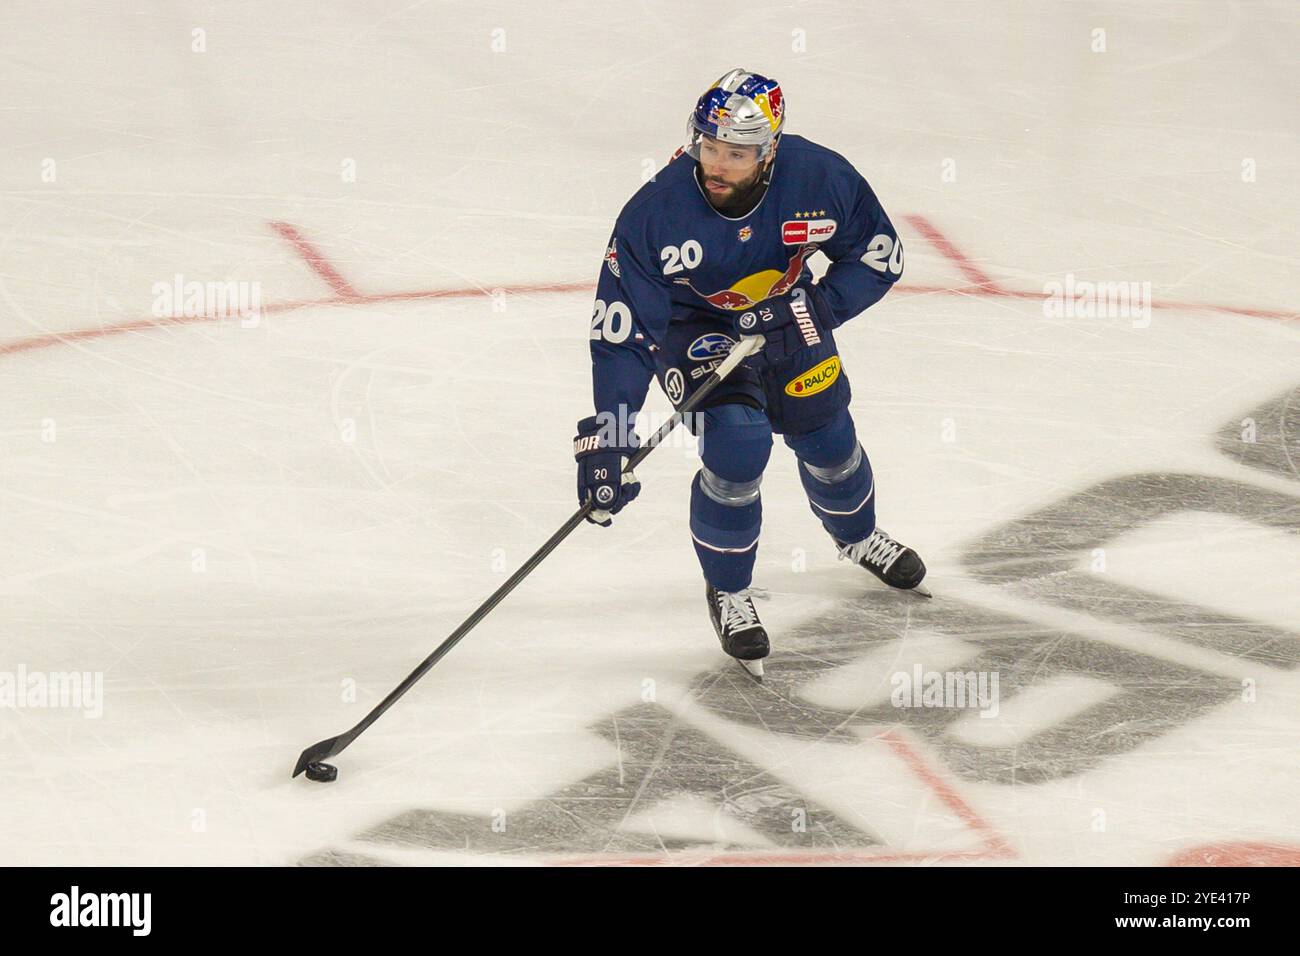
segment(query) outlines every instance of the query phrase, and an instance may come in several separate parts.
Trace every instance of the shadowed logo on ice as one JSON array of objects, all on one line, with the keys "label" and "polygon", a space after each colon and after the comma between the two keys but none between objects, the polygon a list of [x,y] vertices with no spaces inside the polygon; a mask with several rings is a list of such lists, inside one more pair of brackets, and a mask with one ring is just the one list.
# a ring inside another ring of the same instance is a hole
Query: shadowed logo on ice
[{"label": "shadowed logo on ice", "polygon": [[938,672],[925,670],[918,662],[910,672],[898,671],[891,676],[891,702],[895,708],[929,708],[978,709],[982,718],[998,717],[999,675],[997,671]]},{"label": "shadowed logo on ice", "polygon": [[155,282],[151,289],[153,297],[151,311],[156,318],[240,318],[242,327],[253,328],[259,324],[261,316],[261,282],[236,280],[202,282],[195,280],[186,280],[182,274],[176,273],[171,282]]},{"label": "shadowed logo on ice", "polygon": [[1133,328],[1146,328],[1151,322],[1151,283],[1126,281],[1116,282],[1077,281],[1073,273],[1067,273],[1064,282],[1052,280],[1044,284],[1043,314],[1048,318],[1132,318]]},{"label": "shadowed logo on ice", "polygon": [[30,671],[21,663],[15,671],[0,671],[0,708],[22,709],[68,709],[81,710],[86,719],[97,719],[103,715],[103,672],[50,672]]}]

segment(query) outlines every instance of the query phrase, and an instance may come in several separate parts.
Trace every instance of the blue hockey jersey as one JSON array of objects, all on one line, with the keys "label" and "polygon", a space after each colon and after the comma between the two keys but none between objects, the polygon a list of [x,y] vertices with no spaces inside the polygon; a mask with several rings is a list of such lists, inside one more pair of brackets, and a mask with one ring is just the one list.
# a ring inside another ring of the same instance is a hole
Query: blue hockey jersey
[{"label": "blue hockey jersey", "polygon": [[633,196],[618,216],[600,271],[590,330],[595,412],[641,409],[655,368],[651,349],[661,343],[675,315],[715,313],[722,333],[730,330],[732,314],[811,279],[807,258],[819,250],[833,262],[817,286],[832,314],[821,318],[834,328],[876,303],[902,274],[902,247],[895,230],[866,180],[841,155],[797,135],[781,136],[768,187],[757,206],[743,217],[729,218],[711,206],[695,176],[696,161],[681,153]]}]

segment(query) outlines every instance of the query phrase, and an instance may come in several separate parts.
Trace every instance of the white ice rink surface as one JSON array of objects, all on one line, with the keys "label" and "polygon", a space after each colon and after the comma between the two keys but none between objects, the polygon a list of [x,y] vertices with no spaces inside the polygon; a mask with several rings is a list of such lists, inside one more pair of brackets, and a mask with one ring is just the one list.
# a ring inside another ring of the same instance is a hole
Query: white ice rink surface
[{"label": "white ice rink surface", "polygon": [[[1295,7],[1292,3],[585,3],[11,2],[0,16],[0,685],[0,864],[575,862],[941,862],[1008,865],[1300,861],[1300,391]],[[607,530],[584,526],[345,755],[334,785],[288,777],[299,750],[356,722],[556,528],[575,508],[570,437],[590,405],[587,330],[594,281],[614,215],[680,141],[690,106],[709,81],[738,64],[782,80],[790,129],[845,153],[871,182],[908,244],[901,287],[839,333],[861,436],[876,473],[880,524],[926,557],[934,602],[886,591],[834,557],[779,443],[764,483],[765,525],[756,574],[775,648],[763,688],[723,657],[709,626],[685,520],[692,451],[664,447],[642,467],[643,496]],[[263,320],[156,321],[154,285],[174,280],[258,282]],[[915,668],[998,675],[1000,713],[890,705],[892,676]],[[1151,316],[1045,316],[1043,290],[1066,279],[1151,284]],[[31,689],[59,671],[103,676],[94,707],[42,707]]]}]

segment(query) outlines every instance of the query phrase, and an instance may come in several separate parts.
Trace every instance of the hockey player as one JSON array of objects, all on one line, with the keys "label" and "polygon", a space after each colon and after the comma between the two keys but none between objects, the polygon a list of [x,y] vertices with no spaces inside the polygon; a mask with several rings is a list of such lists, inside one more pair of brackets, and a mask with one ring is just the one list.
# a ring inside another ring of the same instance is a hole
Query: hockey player
[{"label": "hockey player", "polygon": [[[760,483],[776,432],[792,450],[813,512],[833,539],[838,552],[892,587],[929,593],[920,585],[927,569],[918,555],[876,527],[873,473],[849,412],[850,386],[833,334],[836,328],[880,300],[903,272],[903,250],[895,230],[865,179],[840,154],[784,131],[785,105],[777,81],[736,68],[723,76],[700,97],[689,120],[687,144],[622,208],[602,263],[590,331],[595,415],[579,421],[575,443],[579,502],[594,496],[598,509],[587,519],[606,526],[641,490],[634,475],[619,473],[639,442],[631,426],[655,375],[672,403],[679,407],[742,335],[762,335],[763,347],[718,387],[695,422],[702,464],[691,485],[689,528],[702,569],[711,619],[724,650],[759,675],[770,645],[749,593],[761,523]],[[821,282],[814,283],[806,260],[819,250],[832,261]]]}]

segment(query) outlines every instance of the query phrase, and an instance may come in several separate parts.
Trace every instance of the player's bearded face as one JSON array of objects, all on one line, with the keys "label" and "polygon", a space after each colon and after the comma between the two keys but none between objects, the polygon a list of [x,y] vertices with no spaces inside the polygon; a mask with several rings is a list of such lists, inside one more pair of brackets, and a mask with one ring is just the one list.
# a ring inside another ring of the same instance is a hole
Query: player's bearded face
[{"label": "player's bearded face", "polygon": [[728,205],[751,190],[758,182],[768,164],[758,162],[758,147],[730,145],[706,138],[701,142],[699,160],[701,172],[701,180],[711,204],[716,207]]}]

